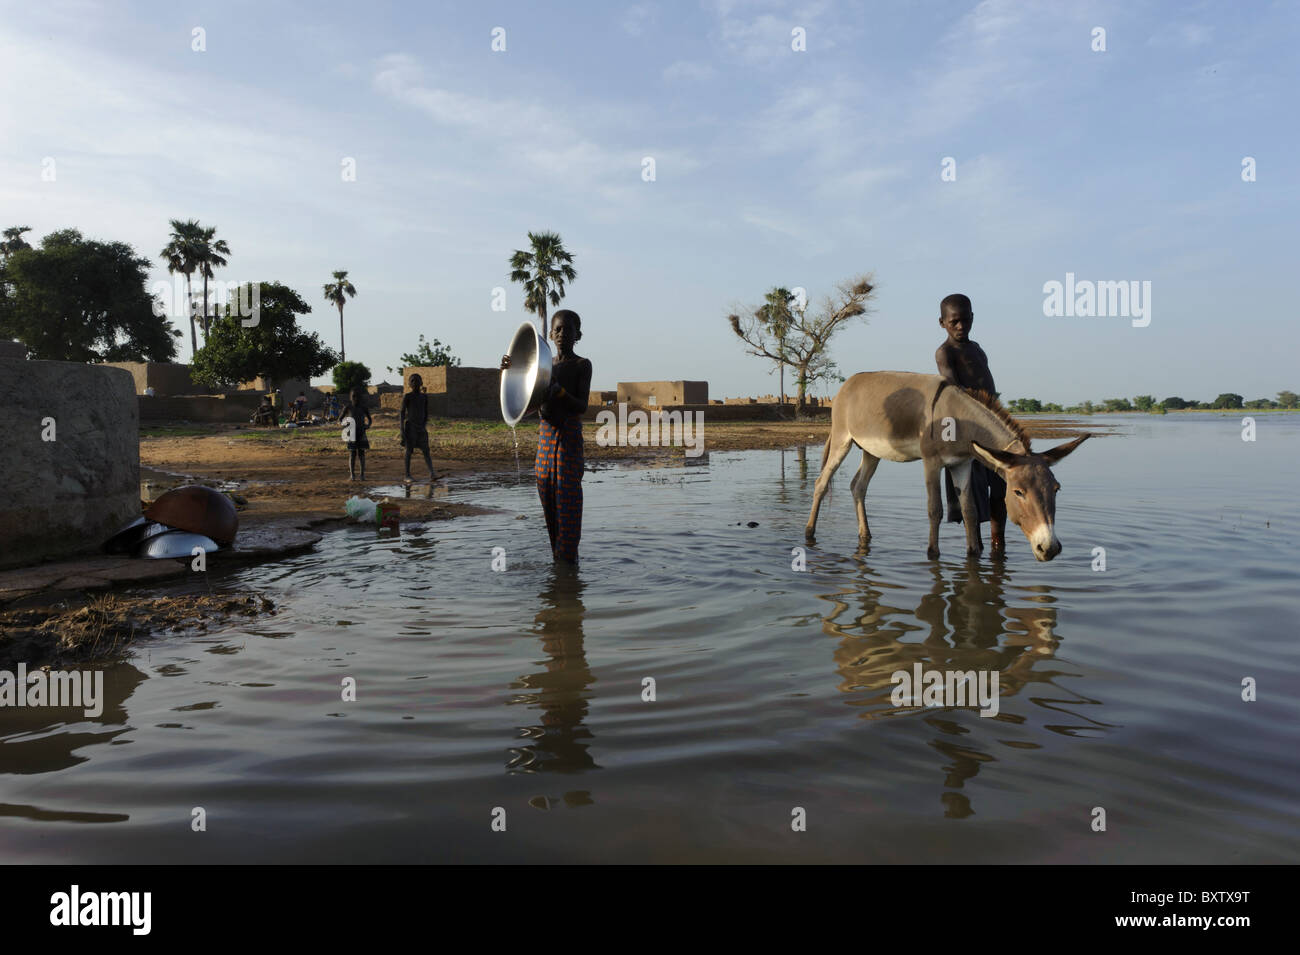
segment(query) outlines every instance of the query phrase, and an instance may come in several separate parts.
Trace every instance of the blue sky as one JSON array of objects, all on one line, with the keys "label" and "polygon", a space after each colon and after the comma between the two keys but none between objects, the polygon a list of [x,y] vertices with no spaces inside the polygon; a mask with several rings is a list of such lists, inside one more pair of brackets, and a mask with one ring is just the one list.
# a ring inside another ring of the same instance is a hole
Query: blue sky
[{"label": "blue sky", "polygon": [[[775,392],[777,379],[732,336],[725,315],[779,284],[804,287],[815,304],[841,280],[872,271],[880,289],[869,322],[842,332],[832,349],[843,373],[884,368],[933,371],[939,298],[960,290],[975,300],[975,329],[1004,395],[1068,401],[1143,393],[1205,398],[1230,389],[1252,398],[1300,388],[1290,290],[1297,233],[1297,4],[1029,3],[473,3],[0,3],[0,225],[32,225],[34,237],[65,226],[157,256],[173,216],[215,225],[234,253],[223,279],[284,281],[314,305],[305,323],[337,347],[337,314],[320,293],[332,270],[346,267],[360,294],[347,307],[348,357],[368,363],[380,379],[421,334],[448,342],[466,365],[492,365],[525,313],[506,261],[530,229],[560,232],[580,273],[564,304],[580,312],[598,387],[638,379],[708,379],[712,397]],[[1044,317],[1043,285],[1070,272],[1080,279],[1151,281],[1151,324],[1140,329],[1123,317]],[[496,286],[507,286],[507,312],[490,309]],[[1241,162],[1254,156],[1258,180],[1242,182]],[[342,158],[356,158],[356,182],[342,181]],[[492,52],[492,28],[505,28],[506,52]],[[956,181],[940,179],[944,156],[956,160]],[[654,157],[656,181],[642,181],[642,157]],[[805,30],[807,51],[791,50],[792,29]],[[1106,52],[1093,51],[1093,28],[1106,29]],[[55,159],[56,181],[40,180],[44,158]],[[205,30],[206,52],[191,50],[193,28]]]}]

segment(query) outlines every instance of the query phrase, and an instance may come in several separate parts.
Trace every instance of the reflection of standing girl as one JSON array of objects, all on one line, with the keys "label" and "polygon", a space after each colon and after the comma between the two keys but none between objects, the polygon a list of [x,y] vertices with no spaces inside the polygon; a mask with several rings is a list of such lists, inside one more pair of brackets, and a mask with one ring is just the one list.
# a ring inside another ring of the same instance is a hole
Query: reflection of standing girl
[{"label": "reflection of standing girl", "polygon": [[[584,469],[583,437],[580,418],[588,406],[592,369],[590,361],[575,354],[572,347],[581,338],[580,317],[573,311],[565,309],[555,313],[551,320],[551,338],[558,351],[552,366],[551,383],[539,412],[541,417],[535,474],[553,554],[556,560],[576,565],[581,532],[583,499],[581,482]],[[501,369],[509,368],[510,360],[506,355],[501,362]]]}]

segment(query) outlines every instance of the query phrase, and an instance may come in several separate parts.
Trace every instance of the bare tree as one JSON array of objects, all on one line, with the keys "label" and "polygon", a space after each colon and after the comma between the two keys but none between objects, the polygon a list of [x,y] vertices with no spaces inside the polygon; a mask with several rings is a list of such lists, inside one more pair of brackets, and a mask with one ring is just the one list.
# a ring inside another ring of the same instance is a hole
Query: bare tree
[{"label": "bare tree", "polygon": [[867,274],[837,285],[835,294],[826,297],[820,309],[811,315],[806,311],[772,308],[772,294],[785,292],[779,289],[769,293],[765,304],[749,311],[748,318],[733,313],[727,317],[733,331],[748,347],[749,353],[793,368],[798,390],[798,408],[805,408],[808,388],[815,382],[833,378],[837,373],[836,363],[829,356],[829,344],[834,335],[850,321],[866,314],[875,288],[871,275]]}]

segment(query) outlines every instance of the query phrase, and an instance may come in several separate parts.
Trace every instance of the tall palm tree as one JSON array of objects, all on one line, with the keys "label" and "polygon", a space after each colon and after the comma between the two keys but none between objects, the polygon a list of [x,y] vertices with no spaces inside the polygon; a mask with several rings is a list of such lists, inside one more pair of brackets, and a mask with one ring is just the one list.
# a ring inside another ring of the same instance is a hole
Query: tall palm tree
[{"label": "tall palm tree", "polygon": [[347,279],[348,273],[345,269],[332,272],[335,283],[328,283],[323,286],[326,300],[334,303],[338,308],[340,319],[340,361],[346,360],[344,337],[343,311],[345,302],[348,297],[355,297],[356,289]]},{"label": "tall palm tree", "polygon": [[528,236],[532,251],[515,250],[510,259],[510,280],[522,283],[525,294],[525,309],[539,315],[543,336],[547,333],[546,324],[548,305],[558,306],[565,294],[565,282],[576,281],[576,272],[572,266],[573,256],[564,249],[561,238],[558,234],[547,232],[533,233],[529,231]]},{"label": "tall palm tree", "polygon": [[791,306],[796,300],[796,296],[783,287],[775,287],[765,295],[765,304],[758,309],[757,316],[771,331],[777,343],[777,352],[781,359],[779,363],[779,403],[784,405],[784,375],[786,350],[785,343],[794,322]]},{"label": "tall palm tree", "polygon": [[209,327],[208,306],[208,282],[213,276],[213,267],[225,267],[228,263],[225,257],[231,253],[225,240],[218,239],[214,242],[216,227],[209,227],[201,230],[196,254],[196,265],[203,279],[203,310],[201,320],[206,346]]},{"label": "tall palm tree", "polygon": [[185,276],[187,309],[191,328],[192,353],[197,353],[198,349],[194,315],[192,306],[191,277],[199,265],[198,258],[202,241],[202,228],[197,220],[182,221],[178,219],[171,219],[170,224],[172,231],[169,243],[159,254],[166,261],[169,274],[180,273]]}]

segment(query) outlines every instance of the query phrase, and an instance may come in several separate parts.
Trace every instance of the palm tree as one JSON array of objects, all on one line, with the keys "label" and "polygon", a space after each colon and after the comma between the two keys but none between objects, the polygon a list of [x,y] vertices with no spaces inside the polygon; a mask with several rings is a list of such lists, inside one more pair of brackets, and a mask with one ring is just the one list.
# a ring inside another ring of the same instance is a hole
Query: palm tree
[{"label": "palm tree", "polygon": [[0,258],[22,249],[28,249],[32,247],[22,238],[24,232],[31,231],[31,227],[23,226],[6,228],[3,232],[4,240],[0,242]]},{"label": "palm tree", "polygon": [[572,266],[573,256],[564,249],[559,234],[546,232],[536,233],[529,232],[528,237],[532,251],[515,250],[510,259],[510,280],[522,283],[525,294],[525,309],[538,314],[545,336],[548,305],[558,306],[565,293],[565,282],[576,281],[576,272]]},{"label": "palm tree", "polygon": [[203,279],[203,303],[202,326],[206,345],[209,326],[207,294],[208,280],[213,277],[213,267],[225,267],[228,263],[225,257],[231,253],[226,241],[219,239],[214,242],[216,227],[201,229],[195,259],[197,267]]},{"label": "palm tree", "polygon": [[768,292],[765,297],[765,304],[758,309],[757,316],[771,331],[777,343],[777,354],[781,357],[778,363],[780,372],[779,403],[784,405],[784,374],[786,349],[785,343],[794,321],[790,306],[796,301],[796,296],[783,287],[777,287]]},{"label": "palm tree", "polygon": [[356,296],[356,288],[347,280],[348,272],[344,270],[333,271],[334,283],[328,283],[323,286],[326,300],[334,303],[338,308],[340,319],[340,362],[346,360],[346,355],[344,341],[343,311],[346,298]]},{"label": "palm tree", "polygon": [[197,220],[182,221],[178,219],[171,219],[170,223],[172,230],[170,241],[159,254],[166,261],[169,274],[180,273],[185,276],[186,286],[186,296],[191,330],[192,352],[197,353],[198,349],[191,293],[191,276],[198,267],[203,231]]}]

